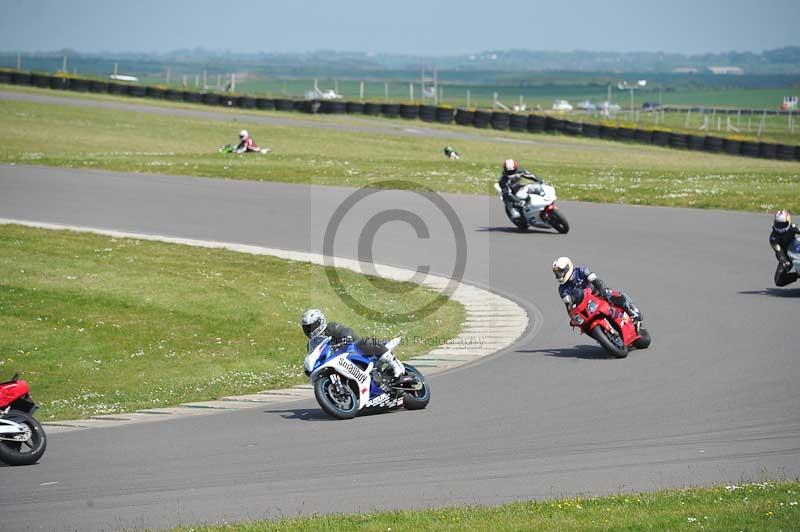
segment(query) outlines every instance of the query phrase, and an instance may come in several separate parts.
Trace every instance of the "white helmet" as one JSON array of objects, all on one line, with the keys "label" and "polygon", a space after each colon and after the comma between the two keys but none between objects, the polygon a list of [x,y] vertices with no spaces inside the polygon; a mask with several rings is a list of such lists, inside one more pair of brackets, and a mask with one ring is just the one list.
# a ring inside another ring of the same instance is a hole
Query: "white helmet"
[{"label": "white helmet", "polygon": [[248,131],[243,129],[239,133],[239,138],[242,140],[248,139],[249,135]]},{"label": "white helmet", "polygon": [[555,276],[559,283],[563,285],[565,283],[571,278],[574,270],[574,265],[570,258],[566,257],[560,257],[554,261],[552,268]]},{"label": "white helmet", "polygon": [[323,312],[318,309],[308,309],[303,315],[300,321],[304,333],[309,339],[314,338],[322,334],[327,325],[327,321]]},{"label": "white helmet", "polygon": [[791,225],[791,217],[787,210],[780,210],[776,213],[773,226],[776,231],[782,233],[788,230]]}]

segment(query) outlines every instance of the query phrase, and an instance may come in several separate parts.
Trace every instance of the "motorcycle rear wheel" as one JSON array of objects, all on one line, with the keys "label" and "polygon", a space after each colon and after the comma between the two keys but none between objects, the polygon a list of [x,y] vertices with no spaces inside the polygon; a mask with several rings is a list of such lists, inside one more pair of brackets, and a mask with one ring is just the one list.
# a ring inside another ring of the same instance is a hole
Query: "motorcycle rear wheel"
[{"label": "motorcycle rear wheel", "polygon": [[325,375],[318,378],[314,384],[314,392],[318,403],[325,412],[336,419],[343,420],[354,418],[358,412],[359,404],[358,396],[346,382],[342,382],[342,388],[343,394],[338,394],[330,375]]},{"label": "motorcycle rear wheel", "polygon": [[564,216],[559,211],[554,209],[549,214],[549,218],[548,223],[561,234],[567,234],[570,228],[569,224]]},{"label": "motorcycle rear wheel", "polygon": [[47,440],[44,430],[40,423],[35,419],[29,415],[21,411],[15,410],[11,410],[7,416],[17,422],[25,425],[31,430],[31,435],[28,441],[22,442],[0,441],[0,461],[12,466],[29,465],[36,463],[42,456],[45,452]]},{"label": "motorcycle rear wheel", "polygon": [[407,374],[412,375],[422,384],[422,389],[411,392],[404,392],[402,396],[403,398],[403,405],[408,410],[416,410],[423,409],[428,405],[431,396],[429,386],[425,378],[419,370],[408,365],[405,365],[406,371]]},{"label": "motorcycle rear wheel", "polygon": [[623,345],[621,337],[617,336],[618,340],[616,341],[612,340],[609,335],[602,327],[598,325],[591,330],[591,336],[607,351],[617,358],[626,358],[628,355],[628,348]]}]

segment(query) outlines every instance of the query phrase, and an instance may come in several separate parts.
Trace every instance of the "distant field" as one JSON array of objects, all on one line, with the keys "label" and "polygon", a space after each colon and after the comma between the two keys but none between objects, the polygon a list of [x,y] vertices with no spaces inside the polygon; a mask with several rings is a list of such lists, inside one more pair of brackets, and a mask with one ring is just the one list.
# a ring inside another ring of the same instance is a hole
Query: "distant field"
[{"label": "distant field", "polygon": [[[242,123],[206,120],[112,110],[4,101],[0,103],[0,162],[68,167],[332,185],[361,186],[380,179],[405,179],[440,191],[491,195],[501,162],[511,156],[557,185],[560,198],[587,201],[764,211],[782,207],[800,211],[800,164],[673,150],[664,148],[558,136],[469,131],[478,136],[485,134],[486,140],[371,134],[291,126],[247,125],[257,142],[275,149],[270,156],[235,156],[217,153],[217,147],[233,140]],[[454,144],[464,157],[461,161],[447,161],[442,154],[444,144]],[[347,124],[352,118],[319,116],[314,120]],[[465,131],[454,125],[435,128],[456,135]],[[260,113],[291,119],[297,114]],[[373,119],[370,123],[399,123],[386,119]],[[496,139],[525,141],[517,144]]]}]

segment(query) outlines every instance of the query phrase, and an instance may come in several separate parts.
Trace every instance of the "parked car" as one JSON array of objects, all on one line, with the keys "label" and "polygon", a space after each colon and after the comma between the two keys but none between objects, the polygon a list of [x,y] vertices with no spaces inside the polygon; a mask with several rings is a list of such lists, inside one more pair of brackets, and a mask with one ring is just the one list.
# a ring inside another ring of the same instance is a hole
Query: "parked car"
[{"label": "parked car", "polygon": [[576,104],[576,109],[584,111],[595,111],[597,108],[597,106],[588,100],[586,100]]},{"label": "parked car", "polygon": [[642,105],[642,110],[644,111],[648,111],[648,112],[657,110],[660,106],[657,102],[644,102]]}]

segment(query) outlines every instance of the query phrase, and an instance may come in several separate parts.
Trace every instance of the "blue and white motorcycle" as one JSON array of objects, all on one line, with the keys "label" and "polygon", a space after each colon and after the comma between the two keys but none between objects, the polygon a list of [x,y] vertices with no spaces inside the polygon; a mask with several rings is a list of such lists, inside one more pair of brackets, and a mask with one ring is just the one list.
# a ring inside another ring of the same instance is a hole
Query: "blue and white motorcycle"
[{"label": "blue and white motorcycle", "polygon": [[[400,384],[394,386],[391,371],[383,367],[377,367],[378,358],[364,355],[353,342],[349,342],[343,345],[331,345],[331,338],[325,338],[306,356],[304,366],[314,390],[317,401],[325,412],[336,419],[351,419],[361,412],[387,410],[403,406],[409,410],[423,409],[428,405],[430,398],[430,390],[426,380],[422,373],[411,365],[404,364],[405,372],[412,379],[402,379]],[[400,343],[399,337],[387,342],[386,348],[391,351]]]}]

